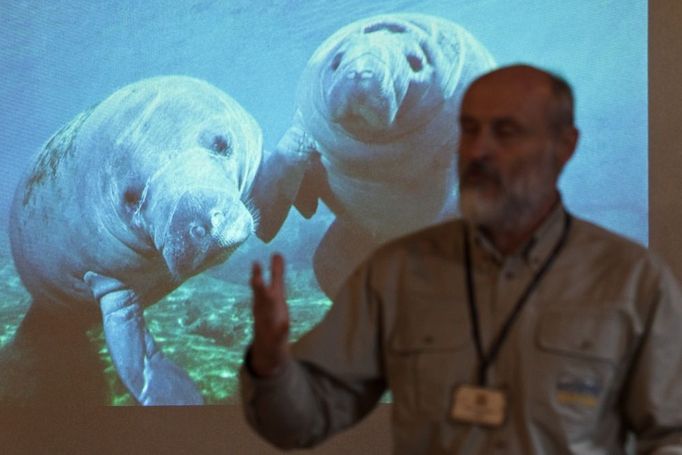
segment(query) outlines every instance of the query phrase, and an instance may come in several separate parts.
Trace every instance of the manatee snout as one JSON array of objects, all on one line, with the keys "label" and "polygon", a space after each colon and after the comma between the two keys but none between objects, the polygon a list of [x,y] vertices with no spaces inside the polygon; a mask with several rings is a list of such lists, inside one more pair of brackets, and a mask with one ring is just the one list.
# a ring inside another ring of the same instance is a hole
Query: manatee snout
[{"label": "manatee snout", "polygon": [[406,93],[406,85],[397,83],[391,76],[392,72],[390,68],[391,60],[390,56],[376,55],[372,53],[364,53],[351,59],[347,55],[334,71],[333,81],[327,94],[327,105],[332,121],[338,123],[353,134],[360,134],[365,131],[380,131],[390,128],[394,122]]},{"label": "manatee snout", "polygon": [[219,192],[209,189],[186,191],[180,198],[170,218],[161,247],[164,258],[171,274],[179,278],[186,278],[227,259],[255,230],[254,217],[236,193]]}]

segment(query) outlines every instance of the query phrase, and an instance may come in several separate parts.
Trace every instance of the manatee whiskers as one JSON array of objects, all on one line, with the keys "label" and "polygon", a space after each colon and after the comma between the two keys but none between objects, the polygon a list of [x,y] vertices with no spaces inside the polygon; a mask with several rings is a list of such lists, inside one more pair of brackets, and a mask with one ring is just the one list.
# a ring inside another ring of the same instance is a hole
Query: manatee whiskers
[{"label": "manatee whiskers", "polygon": [[253,232],[255,233],[258,229],[260,225],[261,219],[261,213],[253,200],[249,195],[242,200],[244,206],[251,216]]}]

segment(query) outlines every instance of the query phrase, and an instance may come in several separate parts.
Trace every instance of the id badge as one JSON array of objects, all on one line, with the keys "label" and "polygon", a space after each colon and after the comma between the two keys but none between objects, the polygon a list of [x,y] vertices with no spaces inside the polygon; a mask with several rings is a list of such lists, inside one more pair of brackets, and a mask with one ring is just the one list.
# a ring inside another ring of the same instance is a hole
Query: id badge
[{"label": "id badge", "polygon": [[503,392],[499,390],[469,385],[462,385],[455,390],[451,411],[451,415],[453,419],[464,423],[475,424],[492,427],[500,426],[504,421],[506,413],[506,398]]}]

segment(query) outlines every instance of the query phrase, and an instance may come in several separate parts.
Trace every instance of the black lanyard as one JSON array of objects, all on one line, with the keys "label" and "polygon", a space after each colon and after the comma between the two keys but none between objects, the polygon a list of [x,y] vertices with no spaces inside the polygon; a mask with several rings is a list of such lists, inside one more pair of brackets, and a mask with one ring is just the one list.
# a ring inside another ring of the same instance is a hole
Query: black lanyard
[{"label": "black lanyard", "polygon": [[498,335],[493,342],[487,356],[484,352],[482,344],[473,278],[467,225],[464,223],[464,252],[467,292],[473,335],[479,361],[478,378],[479,385],[485,386],[487,382],[487,369],[494,361],[511,328],[529,297],[539,283],[544,274],[555,260],[566,241],[572,220],[570,214],[566,213],[562,233],[553,250],[544,263],[536,273],[531,281],[514,306],[511,313],[503,325]]}]

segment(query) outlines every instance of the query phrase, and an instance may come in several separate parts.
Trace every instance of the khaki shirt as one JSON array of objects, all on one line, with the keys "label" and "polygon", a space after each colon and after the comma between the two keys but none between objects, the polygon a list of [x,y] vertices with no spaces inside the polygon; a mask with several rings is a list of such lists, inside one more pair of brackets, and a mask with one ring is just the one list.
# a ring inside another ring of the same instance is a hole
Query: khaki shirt
[{"label": "khaki shirt", "polygon": [[[248,420],[259,433],[280,447],[310,446],[358,421],[374,407],[386,388],[393,392],[392,425],[395,454],[623,454],[628,430],[636,435],[638,453],[682,454],[682,295],[679,285],[665,266],[644,248],[585,221],[573,218],[565,245],[526,302],[488,372],[488,385],[504,392],[507,402],[506,420],[498,429],[453,421],[450,415],[454,392],[460,385],[476,383],[478,359],[473,339],[463,256],[464,225],[461,220],[442,224],[394,242],[381,249],[353,274],[321,323],[293,346],[294,360],[275,378],[257,379],[244,367],[241,374],[242,396]],[[469,230],[476,302],[483,348],[487,351],[517,300],[557,244],[563,230],[565,211],[559,206],[520,252],[503,258],[476,230]]]}]

